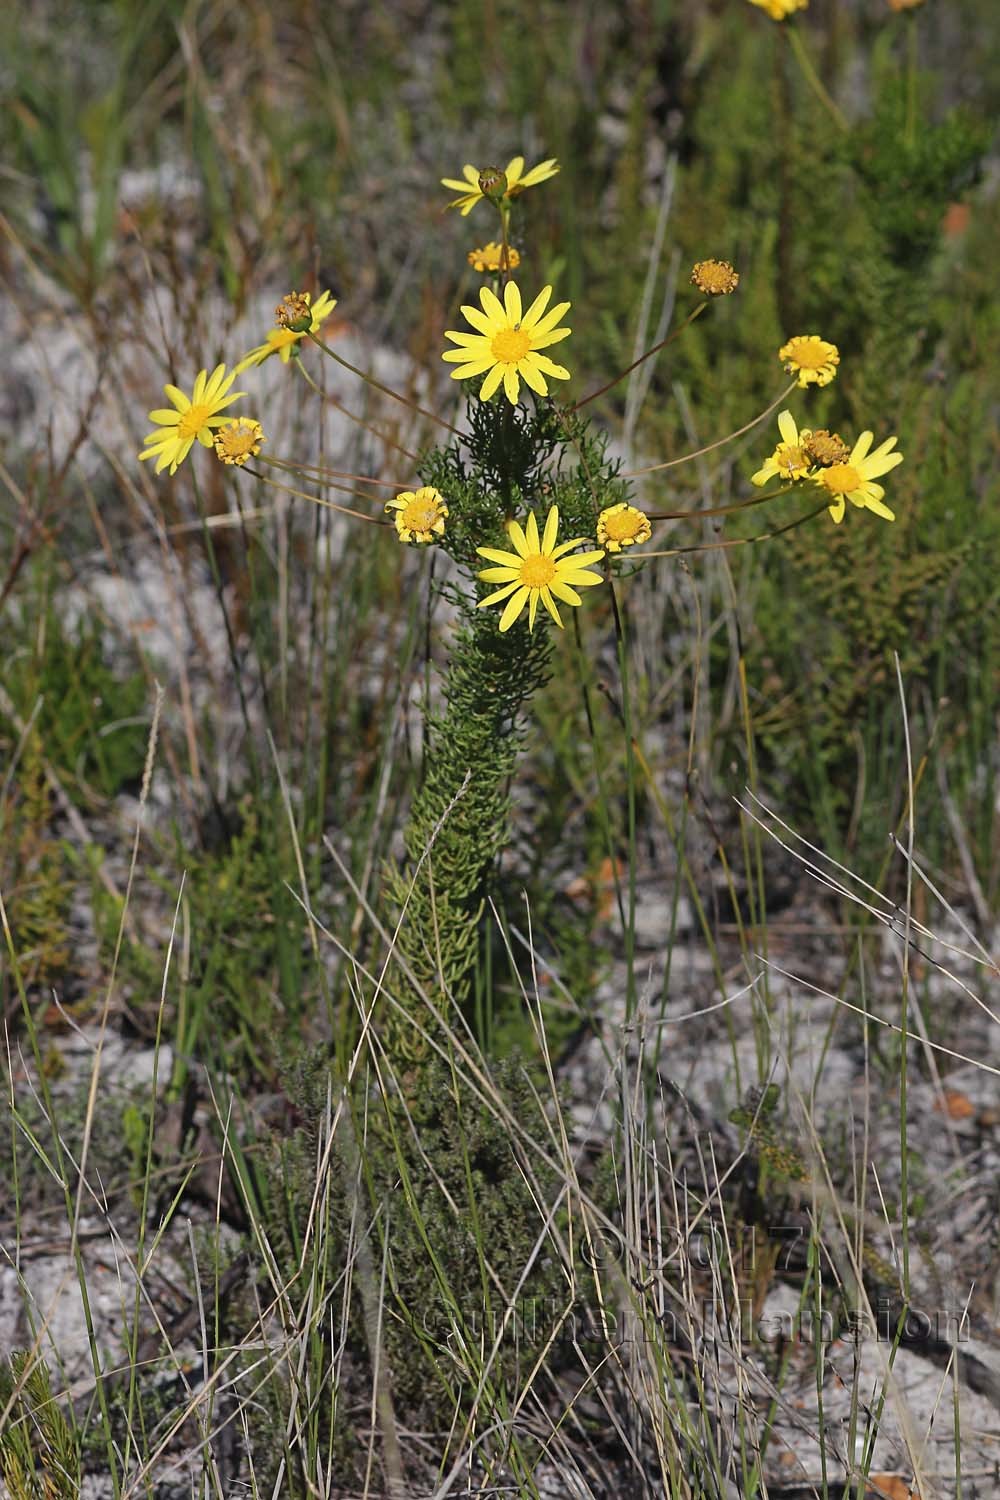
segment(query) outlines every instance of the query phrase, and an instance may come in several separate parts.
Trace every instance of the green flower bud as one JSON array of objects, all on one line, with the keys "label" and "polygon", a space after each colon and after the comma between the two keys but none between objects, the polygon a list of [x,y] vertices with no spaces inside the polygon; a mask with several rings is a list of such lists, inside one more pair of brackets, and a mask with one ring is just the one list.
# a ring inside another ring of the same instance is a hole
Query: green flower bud
[{"label": "green flower bud", "polygon": [[508,180],[506,174],[499,168],[492,166],[488,166],[480,170],[478,181],[479,187],[484,196],[495,202],[499,202],[507,192],[508,186]]}]

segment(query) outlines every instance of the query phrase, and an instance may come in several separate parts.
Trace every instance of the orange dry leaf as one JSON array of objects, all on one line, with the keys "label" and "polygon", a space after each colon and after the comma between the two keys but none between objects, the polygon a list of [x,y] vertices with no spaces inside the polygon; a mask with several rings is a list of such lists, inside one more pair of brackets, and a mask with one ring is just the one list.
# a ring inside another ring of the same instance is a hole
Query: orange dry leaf
[{"label": "orange dry leaf", "polygon": [[572,901],[594,908],[599,918],[605,918],[611,913],[615,901],[616,879],[620,881],[625,873],[625,865],[620,859],[616,859],[613,866],[609,857],[605,857],[601,862],[595,878],[584,874],[575,878],[566,886],[565,893]]},{"label": "orange dry leaf", "polygon": [[868,1484],[867,1500],[921,1500],[918,1492],[908,1481],[898,1476],[887,1474],[869,1475]]},{"label": "orange dry leaf", "polygon": [[955,238],[963,234],[968,227],[971,215],[970,204],[959,202],[953,202],[948,205],[943,222],[943,230],[945,235],[950,238]]},{"label": "orange dry leaf", "polygon": [[950,1118],[956,1120],[967,1119],[975,1114],[975,1106],[967,1095],[956,1090],[944,1089],[941,1096],[935,1099],[934,1104],[935,1111],[942,1113],[946,1112]]}]

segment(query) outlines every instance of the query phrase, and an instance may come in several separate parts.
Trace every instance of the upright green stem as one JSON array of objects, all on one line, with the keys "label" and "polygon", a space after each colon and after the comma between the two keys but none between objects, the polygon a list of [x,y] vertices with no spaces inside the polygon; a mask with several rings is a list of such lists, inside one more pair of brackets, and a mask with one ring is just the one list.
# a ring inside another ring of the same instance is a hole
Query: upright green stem
[{"label": "upright green stem", "polygon": [[905,692],[899,658],[896,653],[895,664],[901,707],[906,757],[907,784],[906,835],[906,896],[904,912],[902,983],[901,987],[899,1108],[900,1112],[900,1193],[903,1320],[908,1315],[910,1299],[910,1271],[909,1266],[910,1238],[909,1221],[910,1213],[908,1157],[908,1060],[910,981],[910,948],[912,931],[913,853],[915,834],[915,800],[912,752]]},{"label": "upright green stem", "polygon": [[796,59],[805,78],[839,129],[845,131],[849,129],[848,121],[822,82],[809,56],[801,37],[793,23],[789,21],[784,24],[784,30]]},{"label": "upright green stem", "polygon": [[635,730],[632,717],[629,675],[624,624],[613,579],[609,579],[618,657],[625,736],[627,800],[628,898],[627,921],[624,927],[626,970],[626,1018],[630,1023],[634,1016],[637,1000],[635,977],[635,923],[637,884],[636,835],[636,797]]},{"label": "upright green stem", "polygon": [[231,621],[225,598],[224,586],[205,505],[195,473],[192,473],[192,481],[204,542],[217,599],[224,624],[228,650],[247,738],[247,749],[256,790],[259,796],[262,789],[261,774],[243,681],[242,670]]},{"label": "upright green stem", "polygon": [[501,264],[502,281],[506,285],[510,278],[509,251],[509,227],[510,209],[509,204],[506,200],[502,200],[497,204],[500,218],[502,243]]},{"label": "upright green stem", "polygon": [[796,280],[794,272],[794,239],[796,223],[797,203],[793,185],[793,153],[796,147],[793,99],[788,54],[780,51],[775,54],[776,86],[778,197],[777,235],[775,265],[776,283],[775,294],[781,325],[788,334],[798,323],[797,311]]},{"label": "upright green stem", "polygon": [[905,16],[907,44],[906,95],[906,106],[904,136],[906,146],[912,149],[916,141],[917,90],[917,66],[918,62],[917,35],[917,23],[915,11],[909,11]]}]

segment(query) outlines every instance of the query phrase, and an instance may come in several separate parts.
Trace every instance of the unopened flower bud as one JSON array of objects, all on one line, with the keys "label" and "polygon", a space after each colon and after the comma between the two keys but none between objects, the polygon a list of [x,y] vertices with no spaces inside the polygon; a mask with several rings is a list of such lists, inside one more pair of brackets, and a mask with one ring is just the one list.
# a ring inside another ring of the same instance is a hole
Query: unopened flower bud
[{"label": "unopened flower bud", "polygon": [[494,166],[487,166],[480,170],[478,181],[479,187],[484,196],[495,202],[499,202],[507,192],[508,186],[508,180],[505,172]]}]

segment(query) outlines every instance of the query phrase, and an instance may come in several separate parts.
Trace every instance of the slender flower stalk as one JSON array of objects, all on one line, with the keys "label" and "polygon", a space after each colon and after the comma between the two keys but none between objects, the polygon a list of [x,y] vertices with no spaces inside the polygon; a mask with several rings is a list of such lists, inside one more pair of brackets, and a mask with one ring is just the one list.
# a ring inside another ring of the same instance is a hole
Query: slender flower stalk
[{"label": "slender flower stalk", "polygon": [[[247,464],[244,469],[246,473],[284,494],[306,500],[318,506],[330,509],[367,523],[379,526],[386,526],[391,524],[381,519],[312,494],[290,485],[285,484],[275,479],[263,470]],[[339,490],[365,500],[371,500],[370,496],[362,495],[350,487],[327,482],[326,487]],[[262,458],[261,463],[268,462]]]},{"label": "slender flower stalk", "polygon": [[460,436],[459,430],[436,414],[403,396],[367,372],[361,370],[331,348],[313,332],[309,331],[308,335],[315,344],[334,361],[369,385],[401,404],[427,418],[439,426],[456,436]]},{"label": "slender flower stalk", "polygon": [[299,374],[324,403],[332,407],[361,429],[368,432],[387,447],[396,451],[413,463],[418,462],[418,455],[401,444],[397,440],[382,432],[371,423],[351,411],[331,394],[323,389],[313,378],[301,360],[296,360],[295,367]]},{"label": "slender flower stalk", "polygon": [[797,29],[792,22],[783,28],[792,51],[807,82],[839,129],[846,132],[850,129],[847,119],[822,82],[819,76]]},{"label": "slender flower stalk", "polygon": [[819,516],[826,507],[824,503],[785,524],[754,536],[722,539],[717,541],[696,543],[675,548],[652,551],[643,554],[645,558],[670,557],[695,553],[731,550],[738,547],[758,544],[785,534]]},{"label": "slender flower stalk", "polygon": [[621,477],[626,479],[641,476],[679,466],[699,458],[728,444],[751,430],[765,420],[786,400],[798,384],[797,379],[788,386],[760,413],[748,422],[733,432],[702,447],[676,458],[630,471],[624,471]]},{"label": "slender flower stalk", "polygon": [[615,387],[635,369],[674,341],[698,318],[708,305],[706,300],[695,308],[678,328],[674,330],[644,353],[617,375],[571,407],[569,413],[574,413]]}]

